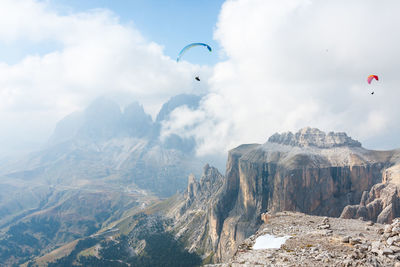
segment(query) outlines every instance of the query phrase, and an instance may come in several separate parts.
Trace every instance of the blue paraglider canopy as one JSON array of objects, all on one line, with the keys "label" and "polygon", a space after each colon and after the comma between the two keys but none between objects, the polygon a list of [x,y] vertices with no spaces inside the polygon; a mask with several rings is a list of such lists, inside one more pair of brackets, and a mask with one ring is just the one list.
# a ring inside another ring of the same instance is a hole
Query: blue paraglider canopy
[{"label": "blue paraglider canopy", "polygon": [[178,55],[177,60],[175,61],[179,62],[184,53],[186,53],[186,51],[193,47],[198,46],[203,46],[207,48],[211,53],[212,49],[212,48],[208,45],[204,43],[192,43],[188,45],[183,48]]}]

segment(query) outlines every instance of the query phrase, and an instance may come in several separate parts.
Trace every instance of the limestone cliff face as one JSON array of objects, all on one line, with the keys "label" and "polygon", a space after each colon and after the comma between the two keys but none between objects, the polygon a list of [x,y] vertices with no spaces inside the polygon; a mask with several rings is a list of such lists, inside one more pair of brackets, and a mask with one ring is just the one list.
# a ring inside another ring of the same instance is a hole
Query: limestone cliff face
[{"label": "limestone cliff face", "polygon": [[261,223],[260,216],[265,211],[275,212],[285,210],[302,212],[315,215],[339,216],[345,206],[359,203],[363,192],[370,190],[372,186],[382,181],[382,170],[393,165],[393,158],[399,153],[395,151],[372,151],[362,148],[360,143],[352,139],[343,133],[333,133],[325,134],[317,129],[305,128],[296,133],[275,134],[264,145],[243,145],[229,152],[226,177],[219,199],[211,213],[211,217],[215,220],[216,232],[219,236],[216,256],[216,260],[223,260],[230,257],[237,244],[253,233]]},{"label": "limestone cliff face", "polygon": [[219,222],[212,213],[214,207],[220,198],[224,178],[215,167],[211,167],[207,164],[204,168],[202,178],[198,182],[194,175],[190,175],[188,181],[188,187],[184,194],[179,196],[169,208],[166,213],[168,217],[173,218],[174,222],[173,226],[170,230],[175,232],[176,237],[183,240],[190,252],[196,252],[207,257],[212,258],[215,251],[216,251],[219,239],[219,234],[217,230],[220,227],[216,224]]},{"label": "limestone cliff face", "polygon": [[[388,168],[383,171],[382,179],[382,183],[379,183],[373,186],[370,191],[364,191],[361,199],[358,205],[349,205],[345,207],[340,217],[343,218],[359,218],[361,217],[365,220],[371,220],[380,223],[391,223],[394,218],[400,217],[400,163],[398,163]],[[397,157],[400,154],[396,154],[392,159],[392,161],[400,161]]]}]

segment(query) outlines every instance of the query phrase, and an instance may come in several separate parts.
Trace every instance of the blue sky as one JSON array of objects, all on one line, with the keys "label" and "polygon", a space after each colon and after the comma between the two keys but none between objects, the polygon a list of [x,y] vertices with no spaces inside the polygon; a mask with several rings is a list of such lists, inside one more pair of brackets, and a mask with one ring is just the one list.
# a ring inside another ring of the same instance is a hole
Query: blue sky
[{"label": "blue sky", "polygon": [[[68,14],[87,11],[93,9],[103,8],[111,10],[115,15],[119,17],[122,24],[133,24],[147,40],[155,42],[163,46],[165,54],[171,58],[175,58],[182,47],[191,42],[204,42],[209,44],[214,50],[212,54],[205,50],[201,49],[185,54],[185,60],[195,64],[202,64],[213,65],[220,60],[218,52],[220,47],[217,42],[213,40],[213,34],[223,0],[120,0],[48,0],[47,2],[61,14]],[[12,63],[16,62],[28,54],[36,53],[41,55],[58,48],[58,44],[50,41],[38,43],[27,43],[23,41],[5,44],[0,42],[1,58],[7,62]]]}]

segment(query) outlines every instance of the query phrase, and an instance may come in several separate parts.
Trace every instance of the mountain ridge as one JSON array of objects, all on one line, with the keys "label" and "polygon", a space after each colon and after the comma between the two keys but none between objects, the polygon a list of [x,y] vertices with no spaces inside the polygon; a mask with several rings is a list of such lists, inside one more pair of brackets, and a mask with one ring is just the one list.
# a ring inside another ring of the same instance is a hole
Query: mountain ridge
[{"label": "mountain ridge", "polygon": [[[76,112],[67,116],[58,123],[54,133],[45,147],[24,157],[3,165],[0,171],[0,199],[8,201],[0,201],[1,226],[0,233],[0,261],[8,265],[16,264],[77,238],[83,238],[104,227],[111,221],[115,221],[129,213],[139,211],[157,199],[168,197],[185,188],[187,176],[191,173],[200,173],[204,162],[196,157],[193,151],[195,144],[190,147],[181,147],[179,142],[167,144],[159,138],[162,121],[154,122],[139,103],[135,102],[122,109],[115,102],[105,98],[98,98],[82,112]],[[41,230],[40,222],[44,222],[43,227],[51,222],[54,227],[52,236],[44,236],[42,241],[36,238],[42,235],[37,231]],[[112,202],[112,198],[125,199],[126,205]],[[102,199],[100,207],[92,200],[97,197]],[[185,105],[185,96],[176,106]],[[107,212],[107,207],[112,209],[112,214]],[[24,237],[34,243],[26,243]],[[175,109],[163,111],[168,114]],[[13,190],[13,194],[9,194],[7,189]],[[90,212],[83,212],[86,207]]]},{"label": "mountain ridge", "polygon": [[[85,179],[77,179],[76,182],[86,182],[82,187],[102,190],[104,186],[113,186],[113,190],[121,190],[137,199],[131,199],[136,205],[117,216],[97,222],[101,229],[93,235],[100,239],[93,240],[89,237],[81,237],[86,246],[77,246],[70,255],[66,254],[56,262],[70,261],[88,249],[92,254],[80,258],[88,262],[110,262],[110,255],[100,259],[93,256],[112,252],[125,263],[136,260],[142,260],[152,246],[146,239],[153,240],[159,238],[163,242],[177,241],[176,248],[183,246],[188,250],[184,257],[191,258],[195,253],[202,256],[204,263],[227,261],[232,257],[241,243],[256,232],[266,218],[266,214],[276,214],[282,211],[292,211],[301,212],[311,215],[339,217],[347,207],[353,207],[359,203],[354,214],[361,214],[358,210],[370,203],[387,203],[380,209],[389,210],[385,215],[388,222],[398,214],[397,200],[389,202],[400,191],[392,190],[391,181],[398,181],[397,167],[400,162],[400,150],[376,151],[363,148],[359,142],[341,133],[326,134],[318,129],[307,127],[294,134],[272,135],[265,144],[243,144],[229,151],[226,167],[226,174],[222,175],[217,169],[207,164],[203,168],[202,175],[187,173],[184,181],[186,188],[182,194],[178,192],[172,197],[152,205],[148,202],[142,205],[148,191],[143,189],[141,182],[153,181],[153,186],[165,187],[160,176],[152,180],[149,172],[131,172],[135,169],[152,170],[161,165],[159,174],[181,175],[185,160],[190,162],[196,158],[185,158],[185,151],[164,148],[160,142],[148,139],[127,137],[112,138],[106,141],[87,142],[80,139],[59,144],[63,146],[73,146],[70,155],[54,152],[59,158],[54,162],[64,162],[69,159],[74,163],[75,148],[83,149],[84,145],[90,147],[89,153],[85,156],[85,167],[94,157],[96,162],[100,161],[105,168],[97,170],[98,175],[93,179],[94,171]],[[120,246],[134,251],[136,256],[120,255],[114,250]],[[147,224],[155,229],[155,233],[142,232]],[[49,154],[44,159],[36,158],[36,162],[48,162]],[[110,158],[101,159],[98,155],[105,152]],[[380,194],[386,196],[380,200],[373,198]],[[21,179],[22,174],[14,173],[14,177]],[[50,174],[47,164],[43,173]],[[96,251],[97,244],[101,244],[102,249]],[[366,192],[374,197],[366,198]],[[170,186],[172,180],[165,179]],[[49,207],[48,211],[52,211],[56,207]],[[107,242],[109,237],[116,241]],[[40,212],[30,218],[37,218]],[[115,179],[115,175],[120,178],[119,182]],[[131,143],[131,139],[135,139],[136,143]],[[84,159],[78,157],[80,163]]]},{"label": "mountain ridge", "polygon": [[361,147],[361,143],[358,141],[353,139],[343,132],[330,132],[326,133],[316,128],[306,127],[301,129],[297,132],[293,134],[292,132],[286,132],[281,134],[277,133],[268,138],[268,142],[273,143],[283,144],[292,146],[307,147],[312,146],[320,148],[327,148],[344,146],[351,147]]}]

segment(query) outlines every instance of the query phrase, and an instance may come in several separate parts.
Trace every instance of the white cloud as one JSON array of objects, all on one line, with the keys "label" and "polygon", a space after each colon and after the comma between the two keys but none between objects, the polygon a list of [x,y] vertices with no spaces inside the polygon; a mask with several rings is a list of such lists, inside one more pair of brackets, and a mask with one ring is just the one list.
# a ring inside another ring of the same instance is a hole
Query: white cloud
[{"label": "white cloud", "polygon": [[[63,15],[52,9],[48,2],[42,2],[31,0],[1,0],[0,19],[0,43],[18,45],[22,43],[36,45],[51,43],[57,44],[55,50],[42,54],[28,54],[20,61],[14,64],[8,64],[0,61],[0,120],[2,127],[0,135],[0,144],[6,145],[14,142],[33,141],[40,137],[42,142],[48,137],[57,120],[70,113],[85,106],[97,96],[106,95],[128,102],[136,100],[142,103],[150,114],[155,115],[162,103],[172,96],[184,92],[189,92],[193,86],[193,72],[197,71],[205,78],[210,71],[205,67],[195,66],[185,62],[178,63],[163,54],[163,47],[153,42],[144,39],[140,33],[132,24],[122,25],[114,13],[101,9]],[[25,137],[19,140],[16,136]]]},{"label": "white cloud", "polygon": [[[319,127],[323,130],[345,131],[370,147],[386,148],[400,145],[395,136],[399,136],[400,100],[399,75],[400,19],[395,12],[400,6],[398,0],[386,0],[381,3],[371,0],[229,0],[223,5],[215,33],[215,39],[221,44],[226,60],[217,64],[210,75],[209,69],[184,62],[178,63],[163,54],[163,47],[144,38],[134,26],[121,24],[115,14],[102,9],[79,13],[61,14],[51,8],[47,1],[19,0],[1,0],[0,19],[0,44],[17,45],[22,43],[36,45],[56,44],[53,50],[43,54],[28,54],[19,62],[11,64],[0,61],[0,147],[12,146],[11,142],[25,143],[47,138],[57,120],[69,113],[85,106],[98,95],[109,95],[123,101],[139,100],[153,116],[165,99],[179,93],[199,90],[198,84],[193,85],[193,72],[201,72],[202,84],[208,82],[211,91],[203,100],[198,110],[180,109],[175,111],[170,122],[164,124],[165,134],[175,132],[185,136],[194,135],[199,143],[198,154],[223,152],[242,143],[263,142],[276,131],[294,131],[305,126]],[[381,80],[369,86],[365,81],[368,74],[378,74]],[[390,134],[389,142],[382,142]]]},{"label": "white cloud", "polygon": [[[372,0],[285,0],[281,1],[269,0],[228,0],[223,5],[215,33],[215,39],[219,41],[228,59],[216,65],[210,81],[211,93],[204,100],[199,110],[193,112],[205,115],[195,117],[195,125],[191,122],[193,134],[200,143],[198,153],[204,154],[227,150],[242,143],[263,142],[276,131],[296,131],[303,126],[314,126],[326,131],[345,131],[355,138],[366,142],[364,146],[377,148],[400,147],[400,141],[382,144],[382,139],[396,131],[400,135],[397,125],[400,121],[399,89],[400,35],[400,18],[396,12],[400,7],[400,2],[396,0],[388,0],[378,3]],[[185,127],[178,115],[190,116],[187,110],[176,115],[167,128],[182,134]],[[369,74],[379,74],[380,81],[368,86],[366,79]],[[174,122],[181,122],[180,128],[174,126]],[[373,90],[375,95],[369,94]]]}]

